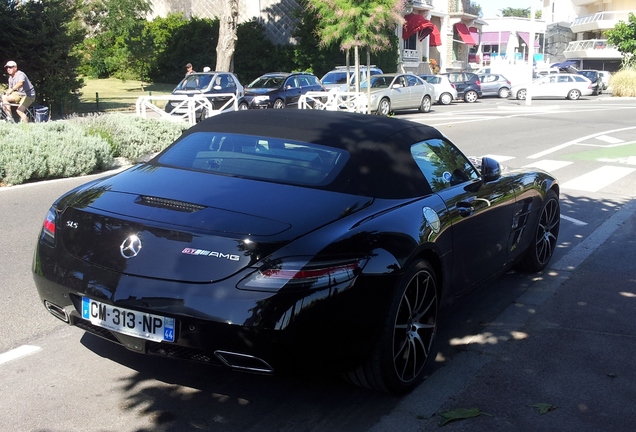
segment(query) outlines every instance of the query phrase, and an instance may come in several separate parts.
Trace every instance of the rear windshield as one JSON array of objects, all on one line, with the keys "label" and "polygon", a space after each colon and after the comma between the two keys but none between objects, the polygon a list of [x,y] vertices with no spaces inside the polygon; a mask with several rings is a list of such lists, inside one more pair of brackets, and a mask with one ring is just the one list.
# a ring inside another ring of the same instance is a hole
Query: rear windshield
[{"label": "rear windshield", "polygon": [[163,165],[253,179],[308,186],[323,186],[330,183],[342,169],[349,158],[349,153],[343,150],[316,144],[292,141],[267,137],[209,132],[197,132],[183,138],[160,155],[158,162]]}]

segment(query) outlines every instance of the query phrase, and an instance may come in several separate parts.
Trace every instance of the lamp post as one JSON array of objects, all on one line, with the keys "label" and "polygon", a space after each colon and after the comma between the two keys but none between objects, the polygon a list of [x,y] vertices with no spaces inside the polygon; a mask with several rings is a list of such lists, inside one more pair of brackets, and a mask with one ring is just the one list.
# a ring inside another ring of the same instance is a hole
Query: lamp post
[{"label": "lamp post", "polygon": [[[530,45],[528,48],[528,55],[529,73],[528,71],[529,78],[529,82],[532,82],[533,75],[534,55],[534,49],[535,27],[535,13],[534,0],[531,4],[530,31],[528,41]],[[529,85],[526,94],[526,99],[525,104],[528,106],[532,104],[532,96],[531,91],[532,85]]]}]

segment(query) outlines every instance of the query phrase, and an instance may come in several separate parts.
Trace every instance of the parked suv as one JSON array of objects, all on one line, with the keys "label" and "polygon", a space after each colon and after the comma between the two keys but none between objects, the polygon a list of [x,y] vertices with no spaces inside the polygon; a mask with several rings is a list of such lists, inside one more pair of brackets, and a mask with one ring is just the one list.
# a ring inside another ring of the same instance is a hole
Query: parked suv
[{"label": "parked suv", "polygon": [[[214,97],[215,94],[226,93],[232,93],[236,95],[239,109],[247,109],[247,102],[243,99],[244,93],[244,89],[235,75],[229,72],[206,72],[204,73],[192,73],[187,75],[175,88],[172,92],[173,95],[185,95],[191,97],[197,95],[209,95],[208,99],[215,110],[224,109],[233,109],[233,106],[225,106],[231,98],[227,96]],[[164,110],[169,113],[183,114],[187,111],[187,107],[182,100],[172,100],[167,102]],[[204,108],[199,108],[196,112],[197,121],[207,117]]]},{"label": "parked suv", "polygon": [[593,95],[600,95],[604,87],[603,80],[602,82],[602,77],[598,70],[579,70],[577,73],[586,77],[592,81],[593,85]]},{"label": "parked suv", "polygon": [[466,72],[452,72],[443,74],[441,75],[446,75],[451,83],[454,84],[458,94],[458,99],[462,99],[468,103],[472,103],[483,96],[482,95],[481,83],[477,74]]},{"label": "parked suv", "polygon": [[291,73],[281,72],[275,72],[263,75],[252,82],[245,89],[245,98],[247,101],[250,109],[262,109],[269,108],[280,109],[288,107],[297,107],[301,96],[310,91],[325,91],[323,86],[315,75],[303,72],[295,72]]},{"label": "parked suv", "polygon": [[[327,72],[320,80],[324,87],[328,90],[347,91],[347,66],[337,66],[334,70]],[[369,68],[370,75],[379,75],[383,73],[383,71],[375,66],[371,65]],[[361,82],[365,80],[367,75],[367,66],[361,66],[360,68]],[[355,67],[350,66],[350,74],[352,78],[350,84],[355,86],[355,79],[353,76],[355,73]]]}]

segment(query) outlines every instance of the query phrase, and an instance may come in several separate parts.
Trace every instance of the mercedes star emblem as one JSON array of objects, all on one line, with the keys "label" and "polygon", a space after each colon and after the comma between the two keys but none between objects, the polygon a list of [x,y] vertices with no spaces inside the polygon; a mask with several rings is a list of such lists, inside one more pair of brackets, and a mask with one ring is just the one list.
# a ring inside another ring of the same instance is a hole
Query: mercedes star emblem
[{"label": "mercedes star emblem", "polygon": [[142,246],[141,241],[137,235],[131,235],[123,241],[123,242],[120,246],[120,252],[123,257],[127,259],[133,258],[138,255],[141,250]]}]

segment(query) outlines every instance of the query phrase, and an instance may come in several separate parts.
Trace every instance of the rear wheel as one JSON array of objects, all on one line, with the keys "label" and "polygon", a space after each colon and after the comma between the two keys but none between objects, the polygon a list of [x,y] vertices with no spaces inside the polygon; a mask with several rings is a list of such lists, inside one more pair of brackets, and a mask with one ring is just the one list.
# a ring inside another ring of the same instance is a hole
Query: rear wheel
[{"label": "rear wheel", "polygon": [[386,116],[391,112],[391,104],[389,99],[387,98],[382,98],[378,104],[378,108],[376,112],[377,115]]},{"label": "rear wheel", "polygon": [[273,105],[273,108],[276,109],[283,109],[285,106],[284,101],[281,99],[276,99]]},{"label": "rear wheel", "polygon": [[241,110],[246,110],[250,108],[246,102],[241,102],[240,104],[239,102],[238,109]]},{"label": "rear wheel", "polygon": [[499,89],[498,93],[498,97],[501,98],[508,98],[510,91],[508,88],[503,87]]},{"label": "rear wheel", "polygon": [[370,355],[358,369],[347,374],[346,378],[354,384],[376,390],[399,394],[407,392],[416,386],[422,378],[425,366],[431,356],[433,343],[437,331],[438,311],[438,289],[434,271],[428,262],[422,261],[410,266],[396,288],[386,321],[376,344]]},{"label": "rear wheel", "polygon": [[426,95],[423,98],[419,107],[419,111],[425,113],[426,113],[430,112],[432,103],[431,100],[430,96]]},{"label": "rear wheel", "polygon": [[550,260],[556,247],[560,225],[560,206],[557,194],[552,190],[547,192],[532,242],[519,264],[520,270],[531,272],[538,272],[544,269]]},{"label": "rear wheel", "polygon": [[468,103],[473,103],[478,99],[478,95],[477,92],[473,90],[470,90],[466,92],[464,96],[464,101]]},{"label": "rear wheel", "polygon": [[451,94],[449,93],[444,93],[440,96],[439,101],[442,105],[447,105],[451,103],[453,99]]},{"label": "rear wheel", "polygon": [[526,99],[526,95],[527,93],[526,89],[521,89],[519,90],[518,91],[516,97],[519,100],[524,100]]},{"label": "rear wheel", "polygon": [[579,99],[580,95],[581,95],[580,91],[576,89],[573,89],[568,92],[567,98],[571,100],[575,100]]}]

